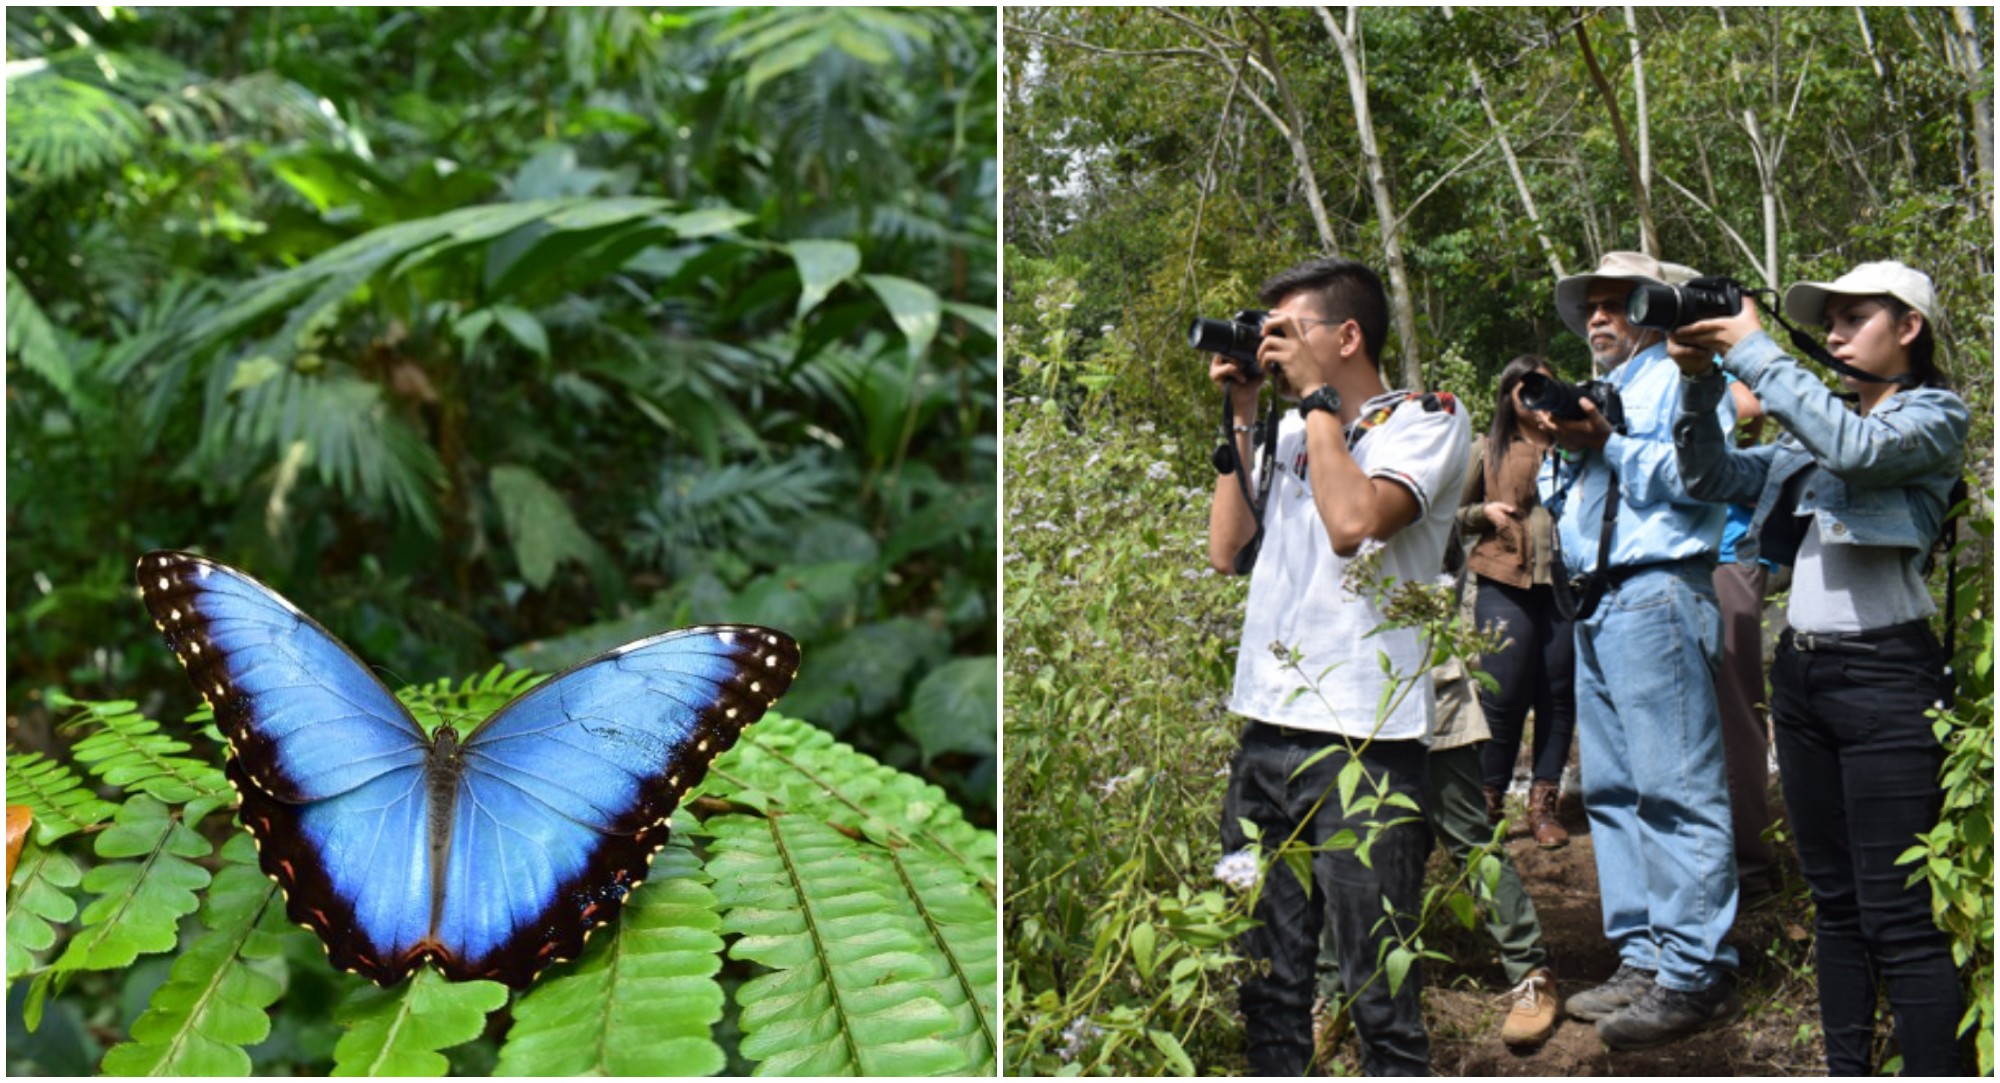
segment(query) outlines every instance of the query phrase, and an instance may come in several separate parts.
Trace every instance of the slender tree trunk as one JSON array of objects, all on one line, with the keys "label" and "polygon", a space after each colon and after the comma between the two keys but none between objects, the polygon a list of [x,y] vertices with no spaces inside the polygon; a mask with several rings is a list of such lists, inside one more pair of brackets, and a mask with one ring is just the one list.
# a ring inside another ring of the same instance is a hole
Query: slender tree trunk
[{"label": "slender tree trunk", "polygon": [[1587,33],[1586,20],[1580,17],[1575,21],[1575,34],[1589,74],[1605,105],[1632,185],[1640,219],[1642,250],[1649,255],[1659,257],[1658,235],[1644,177],[1634,145],[1625,123],[1616,95],[1596,58]]},{"label": "slender tree trunk", "polygon": [[[1977,29],[1972,8],[1961,5],[1953,7],[1960,70],[1967,84],[1974,125],[1975,149],[1978,165],[1981,192],[1991,217],[1994,213],[1994,181],[1992,95],[1993,85],[1984,75]],[[2000,218],[1996,218],[1996,225],[2000,227]]]},{"label": "slender tree trunk", "polygon": [[1898,145],[1902,152],[1907,176],[1914,180],[1917,173],[1918,165],[1907,127],[1902,124],[1898,96],[1891,86],[1885,69],[1877,52],[1871,28],[1868,21],[1865,7],[1857,6],[1855,10],[1865,51],[1878,82],[1882,88],[1885,107],[1895,125]]},{"label": "slender tree trunk", "polygon": [[[1468,54],[1467,63],[1473,86],[1492,128],[1538,243],[1542,249],[1555,278],[1559,279],[1565,276],[1560,256],[1548,234],[1506,131],[1498,118],[1481,72],[1475,60]],[[1445,12],[1449,18],[1452,10],[1447,5]]]},{"label": "slender tree trunk", "polygon": [[1637,129],[1638,184],[1644,190],[1647,206],[1651,205],[1652,162],[1650,152],[1649,113],[1646,82],[1643,69],[1641,42],[1634,7],[1626,4],[1624,11],[1629,37],[1635,96],[1635,117]]},{"label": "slender tree trunk", "polygon": [[1343,30],[1326,7],[1315,7],[1340,53],[1347,78],[1358,136],[1374,199],[1384,247],[1384,258],[1389,272],[1391,309],[1401,343],[1399,387],[1418,391],[1424,388],[1415,316],[1401,245],[1400,227],[1394,208],[1384,165],[1373,130],[1364,75],[1358,50],[1358,7],[1347,8],[1347,26]]}]

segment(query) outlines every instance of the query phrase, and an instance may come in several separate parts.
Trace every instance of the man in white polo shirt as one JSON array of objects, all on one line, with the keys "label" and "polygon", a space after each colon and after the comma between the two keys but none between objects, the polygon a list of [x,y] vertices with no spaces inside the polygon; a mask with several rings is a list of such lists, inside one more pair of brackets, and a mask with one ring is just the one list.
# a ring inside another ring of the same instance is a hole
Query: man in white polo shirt
[{"label": "man in white polo shirt", "polygon": [[[1429,836],[1420,811],[1433,704],[1426,645],[1414,629],[1383,630],[1376,582],[1349,584],[1350,564],[1367,555],[1383,577],[1430,584],[1439,574],[1471,441],[1467,414],[1450,395],[1387,391],[1378,362],[1387,330],[1387,300],[1378,275],[1358,262],[1320,258],[1273,277],[1259,292],[1270,310],[1258,359],[1299,402],[1280,425],[1229,708],[1246,719],[1221,818],[1225,854],[1246,848],[1251,823],[1267,855],[1290,838],[1317,848],[1313,899],[1282,866],[1266,877],[1255,914],[1262,924],[1239,942],[1246,957],[1271,963],[1241,989],[1251,1075],[1301,1075],[1310,1059],[1314,966],[1326,898],[1333,900],[1344,988],[1358,991],[1351,1012],[1368,1074],[1427,1074],[1429,1048],[1420,1010],[1421,977],[1413,965],[1394,994],[1379,962],[1385,945],[1414,931]],[[1225,573],[1257,533],[1258,519],[1237,476],[1218,478],[1209,531],[1211,563]],[[1240,463],[1251,463],[1258,386],[1234,361],[1216,357],[1210,375],[1230,395]],[[1404,795],[1410,806],[1345,809],[1335,781],[1357,760],[1365,776],[1353,797]],[[1357,859],[1353,843],[1372,838],[1367,863]],[[1385,902],[1397,917],[1383,923]]]}]

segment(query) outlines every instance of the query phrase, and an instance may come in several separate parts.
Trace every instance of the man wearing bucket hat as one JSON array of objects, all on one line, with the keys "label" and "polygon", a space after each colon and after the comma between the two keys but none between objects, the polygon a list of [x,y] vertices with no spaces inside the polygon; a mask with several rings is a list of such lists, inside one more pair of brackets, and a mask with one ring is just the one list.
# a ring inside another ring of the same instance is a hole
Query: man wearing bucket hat
[{"label": "man wearing bucket hat", "polygon": [[[1670,355],[1687,377],[1675,446],[1690,491],[1709,500],[1756,501],[1751,526],[1739,545],[1739,560],[1767,558],[1794,567],[1784,632],[1771,667],[1771,707],[1783,788],[1801,866],[1815,900],[1815,958],[1828,1069],[1834,1076],[1871,1073],[1878,983],[1887,996],[1907,1076],[1959,1075],[1962,993],[1950,943],[1934,922],[1929,886],[1896,862],[1912,843],[1935,826],[1944,799],[1938,776],[1945,756],[1928,713],[1954,693],[1948,655],[1929,625],[1935,610],[1924,574],[1958,482],[1971,420],[1967,404],[1950,390],[1935,363],[1935,294],[1928,276],[1894,261],[1863,264],[1833,282],[1796,284],[1785,294],[1784,309],[1795,321],[1827,328],[1826,351],[1801,334],[1793,343],[1839,373],[1857,402],[1852,409],[1762,330],[1753,302],[1732,316],[1692,323],[1675,331]],[[1718,366],[1748,385],[1786,432],[1774,445],[1737,450],[1710,421],[1703,404],[1726,396]]]},{"label": "man wearing bucket hat", "polygon": [[[1544,503],[1558,512],[1558,547],[1569,575],[1595,581],[1576,623],[1576,710],[1585,806],[1592,825],[1604,927],[1622,963],[1606,983],[1569,997],[1569,1014],[1596,1022],[1603,1041],[1617,1049],[1647,1048],[1676,1040],[1728,1020],[1740,1005],[1734,990],[1735,950],[1722,942],[1737,912],[1738,895],[1724,754],[1714,681],[1722,631],[1712,581],[1725,515],[1723,507],[1690,498],[1676,463],[1671,426],[1680,409],[1681,373],[1666,353],[1663,333],[1634,326],[1626,317],[1626,299],[1637,283],[1679,284],[1695,276],[1691,270],[1638,253],[1608,253],[1595,272],[1559,280],[1555,294],[1561,318],[1589,344],[1593,364],[1623,403],[1626,427],[1620,432],[1586,399],[1581,420],[1534,415],[1570,454],[1545,466],[1540,482]],[[1734,404],[1725,394],[1713,410],[1723,432],[1734,427]]]}]

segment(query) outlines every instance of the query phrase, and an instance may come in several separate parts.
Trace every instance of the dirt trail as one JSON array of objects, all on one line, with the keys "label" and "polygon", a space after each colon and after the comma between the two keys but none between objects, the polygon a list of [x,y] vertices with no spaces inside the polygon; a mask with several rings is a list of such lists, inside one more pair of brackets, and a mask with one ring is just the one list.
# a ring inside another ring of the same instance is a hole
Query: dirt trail
[{"label": "dirt trail", "polygon": [[[1507,1010],[1505,976],[1483,927],[1468,932],[1453,922],[1428,934],[1428,944],[1461,963],[1426,962],[1425,1014],[1432,1039],[1432,1072],[1440,1076],[1646,1076],[1823,1075],[1825,1071],[1806,929],[1808,907],[1792,853],[1780,847],[1788,891],[1779,900],[1739,917],[1727,940],[1740,955],[1739,983],[1745,1011],[1731,1024],[1655,1050],[1615,1054],[1603,1045],[1591,1023],[1564,1018],[1552,1038],[1537,1050],[1518,1054],[1501,1043],[1498,1032]],[[1518,828],[1510,836],[1509,849],[1536,908],[1564,996],[1581,991],[1609,977],[1619,962],[1602,933],[1595,864],[1588,822],[1574,796],[1564,800],[1561,819],[1572,836],[1566,848],[1542,851]],[[1350,1074],[1358,1071],[1350,1036],[1336,1058]],[[1443,873],[1444,854],[1437,853],[1435,873]]]}]

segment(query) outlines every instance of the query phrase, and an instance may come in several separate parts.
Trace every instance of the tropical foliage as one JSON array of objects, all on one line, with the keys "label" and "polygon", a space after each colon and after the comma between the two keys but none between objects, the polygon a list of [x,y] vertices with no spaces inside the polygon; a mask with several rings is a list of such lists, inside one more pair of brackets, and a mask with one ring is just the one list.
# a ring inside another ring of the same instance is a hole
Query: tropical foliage
[{"label": "tropical foliage", "polygon": [[[491,993],[418,983],[375,1002],[306,972],[313,961],[248,875],[210,749],[190,755],[179,718],[193,700],[132,596],[131,561],[150,548],[198,548],[267,579],[401,684],[508,663],[542,673],[663,628],[707,621],[763,622],[796,636],[807,659],[782,709],[855,747],[899,786],[926,786],[912,822],[993,825],[997,683],[995,360],[996,30],[990,10],[13,8],[8,11],[8,801],[35,805],[38,836],[9,895],[10,1025],[38,1016],[37,1037],[9,1043],[11,1065],[75,1073],[97,1068],[104,1034],[120,1036],[105,1070],[322,1070],[329,1065],[419,1071],[500,1067],[541,1072],[577,1050],[558,1037],[521,1045],[529,1027],[577,1026],[579,1008],[646,1014],[646,990],[611,996],[582,972],[491,1017]],[[779,1036],[855,966],[917,1004],[926,993],[829,952],[809,974],[786,932],[731,925],[754,907],[689,885],[636,901],[627,926],[664,923],[739,945],[770,938],[774,954],[722,956],[706,939],[650,947],[618,981],[694,961],[729,997],[680,1007],[698,1067],[740,1069],[804,1047]],[[935,949],[981,906],[891,840],[867,861],[820,838],[802,843],[834,874],[809,886],[873,922],[893,881]],[[940,1069],[946,1054],[912,1036],[886,1040],[866,1005],[839,998],[820,1026],[856,1047],[891,1041],[871,1070]],[[988,1019],[963,994],[942,995],[922,1034],[953,1044],[956,1070],[975,1070]],[[826,778],[829,822],[851,848],[902,822]],[[700,881],[710,861],[762,861],[771,845],[735,838],[725,820],[690,849],[660,856]],[[966,988],[991,960],[904,944]],[[953,851],[983,889],[991,922],[991,840]],[[765,973],[790,975],[799,1000],[741,1001]],[[663,1071],[649,1050],[626,1047],[591,1062]],[[741,1048],[709,1010],[743,1015]],[[271,1037],[257,1039],[253,1017],[273,1003]],[[64,729],[77,700],[100,705]]]},{"label": "tropical foliage", "polygon": [[1008,1064],[1023,1069],[1126,1073],[1240,1068],[1227,935],[1234,910],[1216,875],[1216,817],[1232,738],[1223,705],[1244,588],[1207,576],[1204,538],[1216,409],[1204,362],[1185,346],[1189,319],[1247,308],[1265,276],[1315,254],[1345,254],[1383,270],[1397,311],[1384,364],[1391,384],[1453,390],[1484,420],[1497,371],[1519,354],[1542,353],[1572,379],[1587,375],[1587,351],[1550,308],[1554,278],[1588,270],[1606,250],[1641,249],[1758,287],[1834,277],[1861,261],[1895,257],[1930,272],[1939,287],[1941,359],[1976,418],[1966,466],[1974,497],[1960,539],[1958,705],[1939,719],[1950,748],[1946,820],[1910,854],[1913,875],[1929,876],[1970,988],[1965,1033],[1990,1035],[1993,206],[1991,12],[1974,8],[1022,8],[1007,9],[1005,436],[1007,440]]}]

